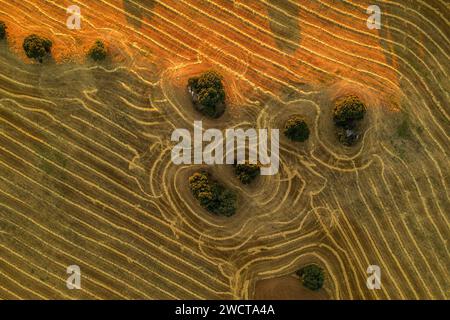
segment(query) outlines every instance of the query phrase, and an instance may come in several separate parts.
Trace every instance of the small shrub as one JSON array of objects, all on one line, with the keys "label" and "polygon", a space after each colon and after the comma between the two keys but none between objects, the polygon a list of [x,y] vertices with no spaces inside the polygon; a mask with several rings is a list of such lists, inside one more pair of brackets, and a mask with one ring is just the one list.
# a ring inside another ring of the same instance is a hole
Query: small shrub
[{"label": "small shrub", "polygon": [[202,207],[213,213],[223,215],[228,217],[233,215],[236,210],[236,194],[232,191],[227,189],[216,181],[212,179],[210,175],[207,172],[203,171],[196,173],[189,178],[189,182],[191,191]]},{"label": "small shrub", "polygon": [[225,94],[222,82],[222,77],[217,73],[213,71],[208,71],[197,77],[193,77],[188,80],[188,88],[192,96],[195,108],[203,114],[210,117],[215,118],[219,117],[224,112]]},{"label": "small shrub", "polygon": [[24,39],[23,48],[28,58],[35,59],[42,63],[42,59],[47,55],[51,53],[52,42],[48,39],[39,36],[34,34],[28,36]]},{"label": "small shrub", "polygon": [[2,21],[0,21],[0,40],[2,40],[6,38],[6,37],[7,31],[6,33],[7,28],[6,24]]},{"label": "small shrub", "polygon": [[289,138],[290,140],[298,142],[302,142],[308,139],[309,137],[310,131],[307,124],[301,117],[297,116],[293,116],[288,119],[286,123],[284,132],[285,136]]},{"label": "small shrub", "polygon": [[244,163],[246,164],[237,164],[235,167],[235,173],[239,180],[244,184],[248,184],[252,182],[256,177],[260,175],[260,166],[257,164]]},{"label": "small shrub", "polygon": [[364,104],[360,101],[358,97],[351,95],[339,99],[335,102],[335,106],[333,112],[333,120],[337,126],[341,126],[347,129],[352,129],[354,126],[356,121],[362,120],[366,112],[366,108]]},{"label": "small shrub", "polygon": [[103,42],[99,40],[96,40],[94,44],[90,49],[88,52],[88,56],[95,61],[101,61],[105,59],[107,55],[107,51]]},{"label": "small shrub", "polygon": [[324,273],[322,268],[317,265],[313,264],[304,267],[297,271],[297,275],[299,275],[301,279],[303,285],[307,288],[315,291],[321,289],[323,285],[324,279]]}]

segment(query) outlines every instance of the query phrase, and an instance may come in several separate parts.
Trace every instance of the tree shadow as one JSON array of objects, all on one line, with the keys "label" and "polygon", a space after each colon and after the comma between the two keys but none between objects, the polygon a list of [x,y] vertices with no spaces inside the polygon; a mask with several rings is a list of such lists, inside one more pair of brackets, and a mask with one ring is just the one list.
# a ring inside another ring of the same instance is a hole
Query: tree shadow
[{"label": "tree shadow", "polygon": [[[271,30],[276,37],[275,40],[277,46],[284,52],[291,54],[297,50],[300,44],[301,36],[301,32],[299,24],[299,7],[287,0],[268,0],[269,5],[267,7],[269,19],[269,25]],[[289,15],[285,14],[289,12]]]},{"label": "tree shadow", "polygon": [[123,6],[125,11],[130,15],[126,17],[128,23],[132,25],[136,28],[140,28],[142,25],[142,21],[146,18],[151,19],[152,14],[151,10],[155,7],[155,0],[123,0]]}]

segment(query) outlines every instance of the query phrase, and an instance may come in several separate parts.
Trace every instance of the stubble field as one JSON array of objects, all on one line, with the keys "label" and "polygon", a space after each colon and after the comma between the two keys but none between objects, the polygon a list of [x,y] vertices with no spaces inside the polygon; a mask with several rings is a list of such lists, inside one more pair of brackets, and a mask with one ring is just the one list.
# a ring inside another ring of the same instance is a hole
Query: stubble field
[{"label": "stubble field", "polygon": [[[446,299],[450,298],[449,214],[450,210],[449,123],[449,4],[446,0],[382,1],[348,0],[274,1],[191,0],[103,1],[0,0],[0,17],[8,26],[8,38],[0,47],[0,299],[243,299],[262,298],[377,299]],[[171,160],[171,132],[178,127],[192,130],[194,120],[203,120],[204,128],[281,128],[292,113],[306,117],[312,132],[307,143],[292,143],[283,136],[280,140],[280,173],[259,178],[251,186],[240,185],[229,165],[209,168],[220,181],[238,192],[238,211],[231,219],[210,215],[193,199],[186,179],[202,165],[174,165]],[[194,110],[185,89],[187,79],[211,68],[223,74],[227,100],[227,111],[218,121],[204,118]],[[339,145],[334,134],[331,113],[334,99],[345,94],[357,94],[368,106],[361,143],[350,148]],[[52,59],[39,65],[27,59],[21,48],[24,36],[35,32],[53,40]],[[305,291],[293,274],[303,265],[313,262],[321,265],[326,273],[324,289],[315,295]],[[85,60],[85,53],[95,39],[103,39],[111,51],[108,61],[99,65]],[[66,267],[78,264],[82,273],[82,290],[66,289]],[[382,29],[368,30],[366,7],[375,4],[382,8]],[[82,30],[68,30],[66,8],[70,5],[79,5],[82,15]],[[381,290],[369,290],[366,285],[368,265],[379,265],[382,273]]]}]

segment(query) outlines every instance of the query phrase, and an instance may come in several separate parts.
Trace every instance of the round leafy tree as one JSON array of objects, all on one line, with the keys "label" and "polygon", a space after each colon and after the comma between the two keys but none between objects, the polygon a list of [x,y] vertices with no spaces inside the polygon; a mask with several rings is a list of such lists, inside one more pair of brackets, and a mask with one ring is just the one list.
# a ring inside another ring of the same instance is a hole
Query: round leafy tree
[{"label": "round leafy tree", "polygon": [[103,42],[99,40],[96,40],[94,44],[90,49],[88,53],[88,56],[95,61],[101,61],[105,59],[107,55],[107,51]]},{"label": "round leafy tree", "polygon": [[191,191],[202,207],[213,213],[223,215],[228,217],[233,215],[236,210],[236,194],[232,191],[227,189],[216,181],[205,171],[201,171],[196,173],[189,178],[189,182]]},{"label": "round leafy tree", "polygon": [[244,163],[246,164],[237,164],[235,168],[235,173],[240,181],[244,184],[248,184],[252,182],[256,177],[260,175],[260,166],[257,164]]},{"label": "round leafy tree", "polygon": [[354,127],[356,121],[363,119],[366,112],[366,108],[364,104],[360,101],[358,97],[351,95],[339,99],[335,102],[335,106],[333,112],[333,118],[336,125],[344,127],[349,129]]},{"label": "round leafy tree", "polygon": [[216,72],[212,71],[208,71],[197,77],[193,77],[188,80],[188,88],[192,96],[195,108],[202,113],[207,116],[215,118],[219,117],[224,112],[225,97],[225,93],[222,81],[222,77]]},{"label": "round leafy tree", "polygon": [[51,52],[52,42],[48,39],[39,36],[34,34],[28,36],[24,39],[23,48],[28,58],[32,58],[42,62],[42,59]]},{"label": "round leafy tree", "polygon": [[285,136],[289,138],[290,140],[298,142],[302,142],[308,139],[309,137],[310,131],[306,122],[301,117],[297,116],[293,116],[288,119],[286,123],[284,132]]},{"label": "round leafy tree", "polygon": [[300,269],[297,273],[300,277],[303,285],[309,289],[314,291],[318,290],[323,287],[324,277],[324,273],[322,268],[315,264],[310,264]]},{"label": "round leafy tree", "polygon": [[7,30],[6,24],[2,21],[0,21],[0,40],[4,39],[6,36],[6,28]]}]

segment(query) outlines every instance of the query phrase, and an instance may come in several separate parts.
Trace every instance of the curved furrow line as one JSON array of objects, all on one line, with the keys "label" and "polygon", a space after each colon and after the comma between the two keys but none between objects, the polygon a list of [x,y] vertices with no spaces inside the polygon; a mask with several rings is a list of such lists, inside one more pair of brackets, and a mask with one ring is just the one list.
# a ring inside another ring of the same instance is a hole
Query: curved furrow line
[{"label": "curved furrow line", "polygon": [[[255,38],[243,33],[242,31],[223,20],[219,20],[213,16],[205,12],[198,7],[194,7],[190,4],[185,2],[186,1],[180,0],[186,5],[194,8],[200,12],[204,15],[216,20],[221,24],[226,25],[231,28],[238,33],[244,35],[247,39],[252,41],[256,41],[260,47],[268,47],[272,50],[277,51],[277,53],[285,55],[285,53],[277,49],[278,48],[271,47]],[[378,77],[390,83],[390,80],[382,77],[377,74],[371,72],[367,70],[358,69],[350,65],[328,57],[323,56],[318,52],[309,50],[309,52],[315,56],[318,56],[329,60],[334,63],[343,65],[348,68],[357,71],[368,74],[373,77]],[[242,49],[250,54],[270,63],[278,66],[279,64],[270,59],[266,58],[259,54],[251,51],[246,47],[232,40],[228,37],[226,37],[223,33],[219,33],[212,29],[211,31]],[[299,60],[300,63],[307,65],[315,70],[319,71],[326,74],[330,74],[326,70],[314,65],[310,63],[306,60]],[[353,83],[359,83],[350,78],[339,75],[334,74],[333,76],[347,81]],[[285,71],[293,75],[298,76],[289,69],[285,67],[280,66]],[[380,91],[375,87],[371,86],[366,83],[366,87],[367,86],[376,91]],[[298,92],[299,90],[289,85],[286,86]],[[177,9],[170,8],[183,15],[183,14],[176,10]],[[264,73],[259,70],[258,74]],[[167,4],[159,3],[165,6]],[[190,18],[186,16],[186,20]],[[193,23],[193,19],[189,21]],[[198,21],[195,22],[199,25]],[[391,84],[395,87],[394,83]],[[305,50],[305,48],[300,48]]]},{"label": "curved furrow line", "polygon": [[[86,265],[93,270],[102,274],[109,278],[113,284],[115,283],[119,283],[139,294],[135,297],[142,296],[142,295],[150,298],[138,289],[131,286],[126,283],[117,277],[113,277],[106,272],[101,269],[94,266],[85,261],[87,259],[79,260],[72,255],[67,254],[65,251],[58,248],[52,245],[44,240],[33,232],[30,231],[24,227],[9,220],[9,222],[14,224],[17,228],[21,229],[24,233],[32,236],[45,245],[45,247],[52,248],[56,250],[65,256],[73,259],[70,261],[73,261],[81,265]],[[119,297],[123,299],[131,299],[104,283],[100,283],[89,276],[85,278],[108,291],[108,293],[112,293]],[[57,261],[50,258],[43,253],[39,251],[39,257],[45,257],[47,261],[51,261],[61,266],[61,270],[65,270],[70,264],[65,265]],[[22,217],[26,217],[26,215],[4,204],[0,204],[0,205],[9,210]],[[34,221],[32,221],[35,226],[38,226],[51,234],[56,236],[54,233]],[[37,246],[31,246],[27,246],[35,251]],[[15,240],[23,244],[24,243],[15,237]],[[90,252],[86,250],[82,248],[82,252]],[[0,191],[10,197],[6,192]],[[74,246],[73,242],[71,246]],[[92,252],[91,254],[95,256]]]},{"label": "curved furrow line", "polygon": [[[125,187],[112,179],[108,176],[96,170],[92,167],[77,159],[67,153],[62,151],[64,148],[57,149],[58,145],[54,146],[44,140],[29,133],[2,117],[1,120],[30,138],[39,143],[46,146],[53,151],[64,156],[65,159],[69,159],[104,179],[117,186],[122,190],[124,190],[128,193],[145,202],[153,203],[153,201],[136,193],[131,189]],[[66,147],[68,145],[72,146],[86,154],[90,157],[101,163],[103,163],[114,170],[121,171],[122,174],[136,181],[136,178],[112,165],[108,162],[101,159],[97,156],[90,153],[86,150],[66,139],[65,142]],[[41,132],[44,132],[51,135],[57,139],[57,135],[52,132],[41,127],[35,122],[15,112],[12,112],[20,118],[31,124]],[[94,144],[99,145],[98,143],[76,131],[58,120],[54,119],[54,121],[63,127],[76,132],[78,135],[88,139]],[[102,149],[108,150],[108,148],[102,145]],[[86,179],[90,183],[94,183],[90,179]],[[94,181],[98,183],[98,180]]]},{"label": "curved furrow line", "polygon": [[[401,165],[407,170],[403,171],[410,177],[417,192],[421,201],[420,202],[425,212],[428,219],[431,223],[443,245],[446,249],[447,245],[447,242],[433,219],[428,207],[424,201],[424,197],[418,184],[417,185],[417,180],[408,169],[408,167],[405,163],[403,159],[400,158],[394,154],[385,146],[381,142],[381,145],[385,151],[387,151],[392,157],[396,158]],[[450,257],[450,253],[447,249],[447,257]],[[447,230],[443,232],[445,233],[443,234],[448,234],[448,227]]]},{"label": "curved furrow line", "polygon": [[[93,199],[79,190],[76,191],[83,195],[95,203],[99,203],[103,206],[115,212],[119,211],[113,208],[108,205],[97,199]],[[31,163],[27,161],[22,158],[18,157],[22,161],[26,163],[31,167],[38,171],[43,172],[38,168]],[[129,217],[125,217],[128,219],[142,226],[147,229],[150,227],[141,223]],[[2,133],[0,135],[5,136],[10,140],[14,141],[17,145],[21,145],[20,143],[16,141],[12,138]],[[0,149],[10,154],[14,157],[17,157],[16,155],[11,152],[0,146]],[[157,234],[167,239],[167,236],[160,233],[155,231],[157,230],[152,230],[153,235]],[[74,188],[54,177],[50,177],[56,180],[70,188]],[[150,244],[155,247],[161,250],[163,249],[159,247],[145,239],[146,244]],[[175,269],[172,270],[182,276],[186,277],[187,275]],[[183,262],[183,264],[187,262],[176,256],[169,254],[179,260]],[[34,152],[23,145],[21,146],[33,153]],[[172,267],[168,265],[165,265],[166,268],[172,269]],[[166,249],[163,253],[168,254],[170,253]],[[191,281],[196,282],[194,278],[190,278]],[[202,283],[197,283],[201,286],[205,285]],[[215,278],[212,278],[216,281],[219,281]],[[194,255],[197,252],[193,251]],[[112,224],[110,220],[107,221]],[[175,240],[169,239],[173,242]],[[124,214],[119,214],[122,216]],[[132,231],[126,230],[130,232]],[[135,209],[139,210],[138,208]],[[208,289],[210,288],[205,288]]]},{"label": "curved furrow line", "polygon": [[[10,122],[2,118],[1,120],[7,123],[15,129],[20,131],[31,138],[32,139],[44,144],[55,151],[58,151],[58,150],[43,140],[40,140],[29,134],[21,129]],[[162,220],[156,216],[145,213],[146,217],[150,217],[160,223],[161,223],[167,227],[171,227],[168,223],[163,220]],[[101,189],[109,194],[111,194],[99,186],[91,182],[84,179],[81,179],[85,182],[93,186],[98,189]],[[61,151],[59,151],[63,154],[67,157],[72,159],[73,161],[85,166],[84,164],[73,158]],[[68,170],[64,168],[57,164],[56,163],[56,167],[66,172],[70,172]],[[179,230],[183,235],[187,236],[196,242],[195,238],[194,238],[186,233],[184,233],[180,230]],[[127,201],[124,201],[129,205],[133,207],[134,207],[132,204]],[[123,201],[125,200],[124,199],[120,197],[116,196],[113,197],[119,198]],[[141,200],[148,201],[149,201],[153,203],[151,200],[147,199],[143,199]],[[38,127],[40,127],[35,123],[32,124]],[[92,170],[89,166],[87,168]],[[40,157],[40,155],[36,156]],[[120,185],[120,186],[124,188],[124,187]],[[34,151],[31,152],[35,153]],[[132,192],[132,190],[129,191]],[[39,128],[42,129],[44,128]]]},{"label": "curved furrow line", "polygon": [[[366,266],[372,265],[369,260],[367,247],[363,248],[360,240],[351,224],[347,215],[340,204],[337,196],[335,191],[331,189],[331,193],[336,204],[338,208],[339,216],[335,221],[335,225],[337,229],[344,239],[349,252],[353,255],[353,259],[348,258],[350,262],[356,260],[359,267],[359,274],[363,275],[362,278],[365,276]],[[387,298],[390,299],[390,295],[385,288],[382,288],[382,291]],[[362,292],[361,285],[359,281],[357,283],[360,293]],[[339,223],[339,217],[342,217],[344,224]],[[356,276],[357,272],[354,270],[355,279],[359,279]],[[350,231],[348,235],[345,231],[346,229]],[[356,243],[356,249],[355,247],[352,243]],[[328,234],[332,237],[331,233]],[[363,262],[364,259],[365,265]]]},{"label": "curved furrow line", "polygon": [[[351,261],[348,251],[343,248],[342,245],[349,245],[353,253],[353,247],[350,240],[347,237],[345,233],[338,223],[334,224],[338,227],[337,231],[345,238],[345,243],[341,245],[338,240],[332,234],[332,230],[323,223],[320,217],[316,212],[318,207],[314,207],[317,209],[315,211],[316,217],[325,233],[328,238],[333,246],[341,251],[343,256],[345,256],[347,261]],[[358,292],[361,297],[366,298],[363,290],[362,289],[359,281],[357,281],[356,285]],[[349,263],[350,267],[349,267],[355,279],[358,279],[357,274],[358,274],[353,263]],[[359,267],[359,271],[365,270],[361,268],[362,264],[358,255],[354,256]],[[343,217],[344,213],[340,207],[340,213]],[[378,292],[374,292],[375,296],[378,297]],[[340,283],[336,278],[335,283]],[[346,279],[346,283],[350,283],[348,279]],[[353,299],[352,293],[349,299]],[[349,293],[353,291],[349,289]],[[337,252],[335,256],[338,256]],[[362,256],[365,258],[365,255]]]},{"label": "curved furrow line", "polygon": [[[189,60],[189,58],[184,56],[180,55],[178,51],[171,50],[171,49],[158,42],[135,29],[133,29],[127,26],[121,25],[121,27],[131,31],[135,33],[149,41],[158,47],[166,51],[172,53],[170,54],[184,60]],[[54,6],[66,11],[66,7],[55,3],[49,0],[45,0],[45,2],[49,3]],[[93,25],[87,17],[89,15],[85,15],[85,18],[82,20],[86,23],[90,23],[94,30],[98,28]],[[77,1],[73,2],[88,10],[91,9],[84,4]],[[172,38],[169,34],[162,32],[162,30],[154,28],[158,31],[162,33],[169,38]],[[137,19],[137,18],[127,13],[122,11],[123,14],[132,18]],[[100,12],[103,12],[103,10],[99,10],[94,14],[91,15],[99,17],[98,16]],[[27,0],[22,1],[33,6],[34,5]],[[105,21],[112,20],[104,15],[101,15],[105,17]],[[146,24],[147,27],[154,27],[150,24]],[[115,20],[115,24],[117,25],[117,21]]]},{"label": "curved furrow line", "polygon": [[[409,63],[402,59],[404,63],[413,70],[416,75],[420,79],[427,90],[432,96],[434,101],[439,108],[442,114],[448,119],[448,117],[439,102],[437,102],[432,92],[429,90],[427,85],[422,80],[422,79],[417,72]],[[362,33],[366,36],[374,36],[373,34],[354,29],[335,20],[332,20],[332,22],[341,26],[349,29],[354,31],[358,33]],[[427,108],[428,113],[430,114],[434,122],[438,127],[442,129],[442,133],[448,138],[446,134],[446,130],[442,128],[439,122],[437,122],[434,116],[431,112],[431,110]],[[417,55],[408,48],[404,46],[404,49],[409,51],[420,61],[421,61],[424,66],[429,69],[427,64],[422,61]],[[328,21],[332,19],[324,16],[314,12],[315,11],[307,11],[310,13],[316,14],[322,19],[324,19]],[[404,78],[410,83],[413,90],[417,92],[417,89],[408,78]],[[433,139],[444,153],[446,149],[442,147],[440,143],[439,143],[433,138]],[[445,90],[440,91],[445,93]],[[422,120],[419,121],[423,124]],[[439,81],[437,84],[440,85]]]},{"label": "curved furrow line", "polygon": [[[330,55],[326,56],[323,55],[318,52],[303,46],[296,50],[303,50],[308,51],[311,55],[315,57],[317,56],[331,61],[336,64],[341,64],[351,70],[360,71],[367,73],[373,77],[377,77],[383,80],[381,83],[390,82],[395,89],[398,85],[389,79],[384,77],[379,74],[375,73],[369,71],[369,68],[363,70],[354,68],[351,64],[343,64],[342,59],[350,56],[365,61],[369,61],[389,69],[397,73],[398,71],[391,66],[382,62],[370,58],[355,54],[349,51],[345,51],[336,46],[331,45],[309,34],[302,34],[303,37],[311,39],[320,44],[321,46],[328,47],[334,51],[332,52],[339,52],[344,54],[339,60],[333,59]],[[288,43],[298,45],[298,44],[289,39],[276,35],[272,34],[272,32],[261,27],[240,15],[236,14],[232,11],[220,6],[221,11],[225,11],[229,14],[244,21],[246,25],[250,25],[259,31],[265,34]],[[245,35],[248,40],[258,41],[258,46],[266,47],[281,54],[281,51],[273,46],[261,41],[259,41],[237,28],[233,28],[239,33]],[[256,11],[252,11],[252,9],[244,4],[239,4],[239,6],[245,8],[255,14],[268,20],[269,18]],[[320,28],[314,24],[302,20],[302,23],[318,29],[322,32],[330,33],[328,31]],[[304,60],[300,60],[294,56],[289,57],[302,64],[307,62]],[[358,45],[362,45],[360,43],[356,42]],[[286,56],[285,52],[282,56]],[[207,0],[210,4],[211,1]],[[347,80],[347,78],[341,78]],[[272,3],[270,6],[273,7]],[[377,47],[373,47],[378,49]]]},{"label": "curved furrow line", "polygon": [[[435,81],[434,85],[440,88],[440,93],[447,92],[441,86],[441,81],[438,80],[433,72],[425,62],[419,57],[407,46],[393,41],[393,44],[400,45],[415,57],[423,66],[429,70],[430,74],[434,77]],[[447,75],[447,68],[442,67],[438,59],[429,51],[427,47],[413,37],[408,37],[411,39],[422,49],[426,51],[434,60],[436,64],[441,70],[444,75]],[[431,94],[434,101],[438,107],[440,111],[445,117],[448,121],[449,117],[445,109],[441,104],[441,102],[437,100],[425,81],[422,81],[423,84]],[[358,19],[362,22],[366,22],[366,18],[360,18],[357,16],[346,11],[338,10],[341,14],[352,17],[352,19]],[[389,24],[385,28],[394,30],[401,34],[405,37],[408,36],[402,30],[394,27]],[[444,51],[435,43],[436,46],[439,47],[445,56],[444,60],[449,58],[448,54]],[[394,18],[399,19],[406,23],[410,22],[394,15]],[[417,72],[415,72],[419,80],[423,80],[422,79]],[[419,28],[423,32],[428,38],[430,34],[425,32]],[[382,41],[389,41],[391,40],[386,38]],[[431,37],[430,39],[434,44],[434,41]],[[323,1],[318,0],[322,5]],[[349,1],[343,1],[347,3]]]},{"label": "curved furrow line", "polygon": [[[332,48],[335,51],[341,52],[348,56],[352,56],[361,60],[366,60],[387,68],[391,70],[400,76],[400,78],[405,78],[411,85],[413,88],[413,83],[409,79],[404,77],[402,73],[391,65],[366,57],[355,54],[349,51],[342,50],[338,47],[332,46],[327,43],[307,34],[306,33],[305,37],[310,38],[324,46]],[[323,32],[331,36],[344,41],[353,43],[358,45],[358,46],[370,48],[373,52],[373,50],[382,51],[384,54],[388,53],[380,47],[370,45],[358,42],[331,32],[325,29],[320,29],[322,33]],[[409,66],[410,66],[408,62],[402,57],[398,55],[394,52],[388,52]],[[302,20],[302,23],[315,28],[319,29],[316,25],[305,20]],[[439,86],[442,84],[437,80],[432,71],[426,63],[425,66],[433,75],[437,82],[435,83]],[[252,10],[251,8],[243,4],[239,5],[248,9],[246,10]],[[252,11],[261,16],[263,16],[259,13]],[[446,114],[444,109],[444,115],[448,118]],[[291,40],[285,39],[283,41],[289,41]],[[441,88],[443,93],[446,91]],[[397,86],[395,83],[394,85],[396,88]],[[271,6],[271,4],[267,4]]]},{"label": "curved furrow line", "polygon": [[[360,17],[355,14],[351,13],[347,11],[340,10],[335,7],[326,4],[321,0],[316,0],[325,6],[338,11],[342,14],[348,16],[352,17],[352,19],[359,20],[363,23],[367,22],[367,17]],[[432,38],[429,33],[427,33],[421,29],[417,28],[419,30],[427,37],[433,42],[433,43],[441,52],[446,58],[450,58],[448,52],[442,49]],[[408,24],[409,22],[413,27],[417,27],[417,25],[412,24],[407,20],[399,16],[393,15],[386,11],[382,13],[386,16],[391,16],[395,18],[395,19],[399,19],[403,21]],[[349,4],[354,7],[358,7],[364,10],[363,12],[368,8],[358,4],[356,4],[347,0],[343,0],[344,3]],[[386,28],[392,30],[396,31],[404,36],[407,36],[407,33],[402,30],[388,25]],[[424,50],[428,52],[431,56],[435,57],[429,51],[427,47],[413,38],[411,39]],[[440,68],[442,72],[448,71],[441,65],[439,61],[434,58],[436,63]],[[372,36],[376,36],[373,33]],[[386,2],[385,0],[380,1]],[[382,39],[387,41],[387,39]],[[424,63],[425,67],[427,65]]]},{"label": "curved furrow line", "polygon": [[[389,256],[395,264],[402,275],[409,283],[408,276],[404,273],[402,266],[393,251],[389,242],[386,238],[381,227],[374,214],[372,207],[368,202],[361,188],[360,184],[362,179],[359,176],[359,172],[357,171],[355,172],[356,178],[356,185],[361,199],[363,203],[365,208],[370,214],[371,220],[377,231],[377,235],[380,235],[385,248],[386,248],[389,253]],[[377,246],[377,244],[372,238],[369,231],[365,225],[361,225],[371,243],[377,256],[379,260],[383,266],[383,270],[385,270],[395,287],[402,299],[406,299],[404,294],[395,280],[396,278],[391,275],[391,269],[387,267],[385,258],[384,260]]]},{"label": "curved furrow line", "polygon": [[[392,243],[396,243],[401,250],[395,251],[398,253],[403,253],[397,255],[401,256],[405,256],[409,258],[410,263],[405,265],[413,267],[418,277],[421,278],[420,274],[418,273],[417,268],[414,263],[410,259],[409,254],[404,245],[399,237],[395,227],[390,217],[387,215],[387,220],[391,229],[389,229],[389,234],[392,230],[392,233],[398,241],[391,241]],[[379,189],[375,185],[372,179],[369,177],[371,190],[373,190],[373,193],[381,206],[383,212],[391,212],[388,207],[384,205],[383,201],[379,194]],[[409,277],[405,279],[417,300],[419,298],[418,292],[415,287],[411,281]],[[426,290],[429,297],[433,296],[429,290],[427,286],[423,281],[423,279],[421,279],[424,289]],[[406,267],[404,267],[405,274],[411,274],[411,272],[408,272]]]},{"label": "curved furrow line", "polygon": [[[322,19],[330,22],[344,28],[348,29],[357,33],[361,33],[368,37],[376,37],[379,41],[381,38],[369,32],[365,32],[360,30],[355,29],[342,23],[310,10],[300,5],[299,6],[304,9],[309,13],[314,14],[318,16]],[[440,104],[436,99],[434,95],[429,89],[426,83],[422,82],[428,92],[432,97],[434,101],[443,115],[448,119],[445,111]],[[404,49],[410,52],[416,58],[427,68],[431,71],[428,67],[428,65],[421,60],[417,55],[408,48],[404,46]],[[427,109],[433,120],[433,122],[441,128],[444,135],[446,131],[440,126],[440,124],[436,120],[434,116],[429,109]],[[422,80],[422,79],[414,68],[405,60],[401,59],[405,64],[412,69],[418,78]],[[417,92],[416,87],[412,85],[412,83],[409,79],[405,77],[411,85],[412,88]],[[438,146],[439,146],[444,153],[446,148],[443,148],[438,142]],[[382,39],[391,43],[398,44],[388,39]],[[286,15],[290,15],[284,11],[283,11]],[[438,81],[436,85],[441,85]],[[445,92],[443,89],[441,92]]]},{"label": "curved furrow line", "polygon": [[[405,226],[403,218],[399,219],[404,223],[402,225],[408,234],[409,238],[409,241],[407,239],[403,241],[397,230],[393,224],[392,220],[389,216],[388,219],[389,223],[398,241],[402,246],[407,257],[414,269],[418,277],[421,281],[425,288],[428,290],[428,288],[424,282],[423,283],[422,275],[419,270],[416,263],[412,260],[411,256],[406,248],[405,244],[408,243],[413,243],[416,251],[413,253],[418,253],[421,258],[426,264],[428,266],[429,272],[433,277],[436,282],[438,282],[434,275],[434,273],[427,263],[427,261],[417,243],[410,233],[408,233],[409,229]],[[385,167],[383,161],[377,156],[379,158],[381,166],[381,176],[383,183],[384,188],[388,191],[390,197],[398,213],[401,213],[401,210],[394,197],[391,189],[386,179]],[[398,180],[398,182],[402,184],[401,180],[395,175],[394,175]],[[428,296],[431,296],[430,292]],[[375,186],[372,187],[375,188]]]},{"label": "curved furrow line", "polygon": [[[60,225],[69,230],[75,234],[87,240],[105,248],[109,251],[121,256],[125,259],[130,263],[130,259],[132,259],[132,263],[138,265],[144,269],[151,274],[155,274],[154,271],[146,267],[135,259],[134,259],[115,248],[103,243],[103,241],[97,241],[90,237],[85,235],[73,228],[71,228],[66,225],[59,223]],[[130,253],[136,247],[129,244],[130,243],[126,243],[121,240],[113,235],[103,231],[100,228],[91,226],[90,224],[73,215],[69,218],[76,220],[80,224],[84,225],[88,229],[92,230],[94,234],[99,234],[105,238],[108,238],[127,246],[127,253]],[[150,286],[154,286],[146,280],[142,278],[137,274],[133,273],[126,269],[123,270],[127,273],[130,273],[133,277],[138,278]],[[177,298],[173,294],[163,290],[164,289],[158,288],[167,296],[173,298]],[[117,268],[122,269],[120,266],[115,264],[111,261],[109,261],[100,256],[100,260],[101,259],[113,265]],[[86,252],[86,249],[75,244],[73,245],[77,247]],[[147,254],[148,258],[152,260],[157,260],[156,258]],[[169,283],[173,283],[170,279],[164,278],[162,279]],[[58,208],[44,200],[47,204],[57,209]],[[62,238],[65,242],[69,242],[66,239]],[[140,253],[144,253],[142,251],[138,250]],[[57,236],[61,238],[59,235],[54,235]],[[156,276],[160,276],[157,273]],[[25,192],[27,190],[22,190]],[[32,194],[29,196],[33,196]]]},{"label": "curved furrow line", "polygon": [[[120,269],[125,273],[129,273],[134,279],[137,278],[150,287],[154,288],[154,284],[150,283],[144,278],[135,273],[131,272],[127,269],[123,268],[119,265],[114,263],[110,260],[103,258],[98,252],[94,253],[85,248],[78,245],[70,241],[58,234],[53,232],[44,226],[25,215],[18,213],[23,217],[47,232],[49,232],[52,236],[56,237],[69,244],[81,250],[80,251],[89,253],[93,257],[98,257],[103,261],[112,265],[116,269]],[[84,235],[73,228],[58,222],[59,225],[84,239],[86,239],[95,244],[105,248],[109,251],[121,256],[128,261],[131,258],[118,250],[92,238]],[[96,233],[121,242],[120,240],[104,232],[97,228],[92,227],[91,225],[72,215],[71,218],[84,225]],[[145,269],[148,273],[154,274],[154,272],[148,268],[145,267],[134,259],[132,264],[136,264]],[[159,287],[158,289],[167,296],[173,298],[177,298],[172,294]],[[163,278],[166,282],[171,283],[170,279]],[[112,276],[111,277],[115,281],[122,281]],[[54,209],[58,209],[58,208],[50,204]],[[47,203],[47,201],[41,199],[41,203],[43,201]],[[8,196],[13,197],[12,195],[7,194]],[[21,200],[14,198],[19,202]],[[84,259],[79,259],[80,261],[84,261]],[[31,193],[30,196],[35,197]],[[60,230],[58,227],[56,230]],[[132,248],[130,245],[128,248]],[[151,259],[155,259],[153,256]],[[61,252],[65,252],[60,250],[59,250]]]}]

